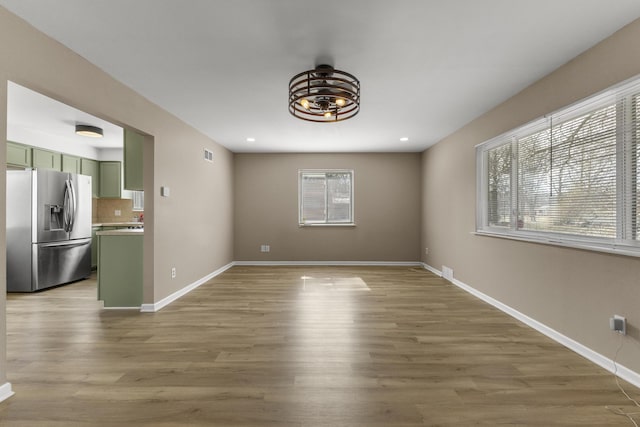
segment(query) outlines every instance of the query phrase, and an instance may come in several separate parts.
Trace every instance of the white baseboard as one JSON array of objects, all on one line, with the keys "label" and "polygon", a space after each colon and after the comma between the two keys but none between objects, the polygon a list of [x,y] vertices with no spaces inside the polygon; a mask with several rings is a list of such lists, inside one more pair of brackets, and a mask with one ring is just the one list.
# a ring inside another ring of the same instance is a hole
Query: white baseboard
[{"label": "white baseboard", "polygon": [[422,262],[415,262],[411,261],[409,262],[399,261],[401,262],[385,261],[235,261],[233,264],[237,266],[422,266]]},{"label": "white baseboard", "polygon": [[442,277],[442,272],[429,265],[425,263],[421,263],[422,267],[440,277]]},{"label": "white baseboard", "polygon": [[[470,286],[454,278],[451,282],[456,286],[484,301],[527,325],[550,338],[612,373],[616,373],[616,375],[637,387],[640,387],[640,374],[619,364],[595,351],[528,316]],[[436,269],[424,263],[424,268],[440,276],[440,272]]]},{"label": "white baseboard", "polygon": [[12,390],[12,388],[11,383],[7,382],[1,386],[0,387],[0,402],[1,402],[7,399],[15,394]]},{"label": "white baseboard", "polygon": [[202,278],[155,303],[149,304],[142,304],[140,308],[140,312],[156,312],[193,290],[232,267],[235,263],[231,262]]}]

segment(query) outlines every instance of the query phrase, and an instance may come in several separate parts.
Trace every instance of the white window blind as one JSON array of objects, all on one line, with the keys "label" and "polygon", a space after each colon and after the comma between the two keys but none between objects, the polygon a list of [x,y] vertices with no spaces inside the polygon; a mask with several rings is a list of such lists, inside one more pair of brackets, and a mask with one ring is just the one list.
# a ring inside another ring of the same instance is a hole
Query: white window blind
[{"label": "white window blind", "polygon": [[313,173],[302,175],[301,189],[302,193],[302,223],[326,222],[327,188],[325,174]]},{"label": "white window blind", "polygon": [[561,123],[551,123],[550,128],[517,140],[518,158],[518,227],[527,230],[542,230],[580,235],[616,238],[616,104],[602,107]]},{"label": "white window blind", "polygon": [[593,249],[626,253],[640,256],[639,218],[637,191],[640,174],[637,166],[640,150],[640,78],[606,91],[520,128],[515,129],[478,146],[478,210],[477,231],[509,237]]},{"label": "white window blind", "polygon": [[624,157],[622,161],[623,167],[627,169],[625,175],[630,178],[623,182],[627,189],[625,192],[628,198],[624,203],[627,208],[625,212],[623,221],[626,232],[636,242],[640,241],[640,203],[638,199],[638,192],[640,185],[640,169],[638,164],[640,156],[640,94],[631,97],[630,102],[630,123],[626,123],[629,129],[629,139],[631,143],[627,145],[627,150],[624,151]]},{"label": "white window blind", "polygon": [[494,148],[488,151],[488,163],[489,167],[488,172],[489,176],[488,203],[489,214],[488,218],[490,226],[499,227],[510,227],[511,217],[511,144],[506,144]]},{"label": "white window blind", "polygon": [[132,195],[133,211],[143,211],[144,209],[144,191],[131,191]]},{"label": "white window blind", "polygon": [[325,224],[353,224],[353,171],[335,170],[299,170],[299,225]]}]

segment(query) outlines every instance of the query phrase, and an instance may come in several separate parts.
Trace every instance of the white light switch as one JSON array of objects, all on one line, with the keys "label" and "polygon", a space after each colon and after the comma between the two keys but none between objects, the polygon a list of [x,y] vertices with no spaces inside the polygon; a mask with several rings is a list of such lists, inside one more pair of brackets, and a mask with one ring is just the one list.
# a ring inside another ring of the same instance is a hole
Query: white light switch
[{"label": "white light switch", "polygon": [[121,216],[121,210],[115,210],[114,215],[115,213],[116,218],[117,217]]},{"label": "white light switch", "polygon": [[170,195],[170,188],[166,186],[162,186],[161,189],[161,196],[164,197],[169,197]]}]

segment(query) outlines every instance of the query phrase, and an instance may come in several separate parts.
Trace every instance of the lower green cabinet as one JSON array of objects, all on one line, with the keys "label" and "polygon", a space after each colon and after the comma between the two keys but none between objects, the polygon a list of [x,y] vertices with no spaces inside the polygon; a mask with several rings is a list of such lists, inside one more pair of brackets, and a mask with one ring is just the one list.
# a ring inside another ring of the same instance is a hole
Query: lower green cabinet
[{"label": "lower green cabinet", "polygon": [[[107,231],[98,232],[98,300],[103,301],[105,308],[138,308],[142,305],[143,297],[143,232],[133,232],[126,234],[119,234],[109,235]],[[112,233],[124,233],[120,231],[112,231]]]},{"label": "lower green cabinet", "polygon": [[92,270],[97,269],[98,257],[98,244],[97,231],[101,231],[101,227],[92,227],[91,238],[92,238],[91,245],[91,264]]}]

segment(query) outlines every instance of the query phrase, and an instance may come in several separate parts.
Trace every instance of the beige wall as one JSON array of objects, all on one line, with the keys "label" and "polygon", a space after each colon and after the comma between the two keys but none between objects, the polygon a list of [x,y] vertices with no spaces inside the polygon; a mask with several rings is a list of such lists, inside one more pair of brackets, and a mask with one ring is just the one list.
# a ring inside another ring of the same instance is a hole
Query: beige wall
[{"label": "beige wall", "polygon": [[474,235],[476,206],[475,145],[552,111],[640,73],[640,21],[636,21],[543,79],[427,150],[423,155],[423,188],[422,247],[429,247],[430,255],[425,258],[426,263],[440,270],[443,265],[453,268],[455,278],[508,305],[609,358],[613,358],[620,337],[609,330],[608,318],[615,313],[628,318],[629,334],[619,358],[621,363],[636,372],[640,371],[640,258],[613,255]]},{"label": "beige wall", "polygon": [[[364,154],[235,154],[235,260],[246,261],[419,261],[420,197],[420,153],[396,154]],[[298,169],[354,169],[354,210],[356,227],[298,227]],[[272,252],[260,253],[260,244],[269,244]]]},{"label": "beige wall", "polygon": [[[76,54],[40,33],[26,23],[0,7],[0,119],[0,134],[6,135],[7,80],[10,80],[94,115],[121,125],[125,125],[149,135],[145,140],[145,267],[144,303],[156,302],[231,262],[233,258],[233,187],[233,155],[227,150],[109,76]],[[5,261],[0,266],[0,386],[6,381],[5,312]],[[0,211],[5,212],[5,175],[0,173]],[[0,259],[5,259],[5,228],[0,226]],[[166,198],[158,196],[161,184],[171,187],[171,197]],[[214,151],[214,162],[210,163],[203,160],[203,148]],[[5,164],[6,148],[1,143],[0,164]],[[170,276],[171,267],[177,267],[177,278],[172,280]]]},{"label": "beige wall", "polygon": [[[4,385],[7,381],[6,370],[6,291],[6,226],[0,224],[0,387]],[[0,135],[6,135],[7,129],[7,88],[6,79],[3,72],[4,61],[0,63]],[[6,208],[6,173],[0,173],[0,211],[4,223]],[[6,143],[0,143],[0,165],[6,165]],[[4,50],[1,47],[6,38],[1,27],[0,30],[0,56]],[[0,24],[2,20],[0,17]]]}]

